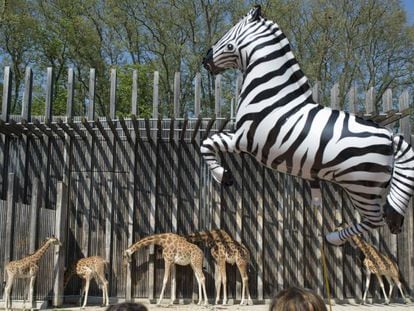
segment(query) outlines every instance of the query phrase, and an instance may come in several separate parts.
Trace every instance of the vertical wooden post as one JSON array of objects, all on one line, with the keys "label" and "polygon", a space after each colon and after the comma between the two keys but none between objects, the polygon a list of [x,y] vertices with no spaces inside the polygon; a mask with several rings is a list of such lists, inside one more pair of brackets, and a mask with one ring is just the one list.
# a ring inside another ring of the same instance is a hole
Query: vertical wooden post
[{"label": "vertical wooden post", "polygon": [[315,102],[319,104],[321,104],[321,98],[320,94],[321,82],[319,81],[315,81],[315,82],[312,89],[312,97]]},{"label": "vertical wooden post", "polygon": [[131,105],[131,111],[132,115],[138,116],[138,92],[138,72],[137,70],[133,70],[132,83]]},{"label": "vertical wooden post", "polygon": [[331,108],[334,109],[339,110],[340,108],[339,91],[339,84],[337,83],[335,83],[331,90],[330,94],[331,98],[330,104],[331,102]]},{"label": "vertical wooden post", "polygon": [[95,118],[95,99],[96,79],[96,73],[94,68],[90,68],[89,79],[89,101],[87,119],[90,120],[94,120]]},{"label": "vertical wooden post", "polygon": [[[127,240],[128,246],[132,245],[134,241],[134,214],[135,206],[134,201],[135,187],[136,161],[136,154],[138,153],[137,146],[137,139],[135,131],[132,131],[131,135],[134,143],[131,147],[134,151],[130,154],[131,160],[131,164],[132,166],[128,174],[128,213],[127,234],[128,232]],[[136,115],[137,109],[137,70],[134,70],[133,74],[132,97],[132,104],[131,111],[132,115]],[[131,266],[129,262],[127,262],[126,287],[126,300],[130,301],[132,297],[132,285]]]},{"label": "vertical wooden post", "polygon": [[152,116],[155,120],[156,119],[159,117],[159,72],[157,71],[154,72],[153,89],[153,111]]},{"label": "vertical wooden post", "polygon": [[[149,221],[151,233],[156,233],[156,202],[157,180],[157,170],[159,154],[158,153],[158,139],[155,140],[151,140],[150,142],[152,150],[156,150],[151,158],[151,175],[150,177],[151,181],[150,188],[151,186],[150,205],[150,219]],[[155,284],[155,248],[153,244],[149,248],[148,278],[148,296],[149,300],[154,300]]]},{"label": "vertical wooden post", "polygon": [[110,84],[110,112],[109,116],[111,119],[115,119],[116,113],[116,96],[117,78],[117,74],[116,69],[111,69]]},{"label": "vertical wooden post", "polygon": [[366,108],[365,106],[366,115],[369,116],[374,115],[376,110],[375,107],[375,91],[374,87],[370,87],[370,88],[366,93],[365,102]]},{"label": "vertical wooden post", "polygon": [[357,103],[357,91],[355,86],[352,86],[348,93],[349,107],[349,112],[355,114],[359,113],[358,112]]},{"label": "vertical wooden post", "polygon": [[46,92],[45,113],[45,122],[47,123],[52,121],[53,109],[52,110],[53,94],[54,89],[53,78],[53,71],[52,67],[48,67],[47,70],[47,85]]},{"label": "vertical wooden post", "polygon": [[65,183],[60,180],[57,185],[56,217],[55,224],[55,235],[62,245],[63,246],[55,246],[54,265],[54,270],[55,274],[54,279],[54,287],[53,306],[56,307],[61,306],[63,302],[63,278],[65,263],[66,253],[64,245],[66,241],[65,236],[66,233],[67,215],[68,206],[67,201],[67,187]]},{"label": "vertical wooden post", "polygon": [[21,115],[22,119],[26,120],[27,121],[31,121],[31,116],[32,96],[33,75],[31,68],[30,67],[26,67],[25,77],[25,81],[23,97],[22,102],[22,110]]},{"label": "vertical wooden post", "polygon": [[[108,183],[108,193],[106,194],[107,210],[107,214],[105,218],[105,259],[107,262],[111,262],[111,257],[112,235],[112,230],[113,208],[113,201],[114,193],[113,195],[115,172],[111,172],[107,174],[106,175],[109,180]],[[109,174],[109,179],[108,177]]]},{"label": "vertical wooden post", "polygon": [[6,66],[4,70],[3,90],[2,107],[2,113],[0,117],[2,121],[7,122],[9,121],[9,118],[11,103],[12,79],[12,74],[11,70],[9,66]]},{"label": "vertical wooden post", "polygon": [[38,216],[40,208],[41,201],[40,200],[40,192],[41,190],[38,177],[33,180],[32,191],[31,205],[30,222],[30,235],[29,248],[29,252],[32,253],[36,250],[37,234]]},{"label": "vertical wooden post", "polygon": [[220,74],[216,76],[215,81],[215,114],[216,118],[220,117],[221,115],[221,78],[222,76]]},{"label": "vertical wooden post", "polygon": [[68,71],[67,93],[67,104],[66,115],[68,120],[71,121],[72,121],[72,117],[69,117],[73,115],[73,111],[74,91],[74,72],[73,68],[69,68]]},{"label": "vertical wooden post", "polygon": [[174,81],[174,112],[173,114],[175,118],[179,117],[180,115],[180,72],[175,72]]},{"label": "vertical wooden post", "polygon": [[4,262],[7,263],[11,261],[13,252],[14,221],[15,203],[15,173],[9,173],[8,176],[7,202],[6,229],[6,237],[4,249]]},{"label": "vertical wooden post", "polygon": [[[409,117],[405,117],[405,118],[400,119],[400,132],[403,133],[404,138],[410,143],[411,133],[411,122]],[[399,111],[401,112],[408,108],[409,108],[412,98],[410,95],[408,90],[406,90],[400,95],[399,100]]]},{"label": "vertical wooden post", "polygon": [[388,88],[389,89],[386,89],[382,96],[382,111],[387,114],[388,113],[393,110],[392,103],[392,90]]},{"label": "vertical wooden post", "polygon": [[264,190],[263,186],[264,172],[264,168],[260,167],[257,171],[256,175],[257,177],[257,212],[257,257],[257,299],[262,302],[264,298],[264,290],[263,286],[264,278],[264,261],[263,263],[264,255],[263,243],[264,223],[264,211],[263,200]]},{"label": "vertical wooden post", "polygon": [[200,113],[201,94],[201,74],[199,73],[197,73],[195,77],[195,95],[194,93],[195,98],[194,105],[194,117],[197,118],[199,117]]}]

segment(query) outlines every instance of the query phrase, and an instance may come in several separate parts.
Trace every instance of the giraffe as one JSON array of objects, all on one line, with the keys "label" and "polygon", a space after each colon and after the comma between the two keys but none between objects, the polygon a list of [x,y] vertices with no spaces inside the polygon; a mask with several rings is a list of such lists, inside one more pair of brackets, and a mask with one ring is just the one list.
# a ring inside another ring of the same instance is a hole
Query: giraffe
[{"label": "giraffe", "polygon": [[[355,235],[351,237],[353,243],[361,250],[365,257],[363,262],[366,272],[366,280],[365,291],[364,291],[362,304],[365,304],[367,293],[369,286],[370,282],[370,278],[372,273],[376,275],[385,298],[385,304],[389,304],[393,288],[395,284],[396,284],[403,298],[405,303],[407,302],[401,286],[401,283],[399,277],[399,270],[397,264],[389,257],[383,254],[381,254],[379,250],[372,245],[365,241],[358,235]],[[385,276],[390,286],[388,297],[385,291],[384,284],[381,276]]]},{"label": "giraffe", "polygon": [[19,260],[11,261],[5,265],[4,270],[4,293],[5,311],[9,310],[9,305],[11,305],[10,295],[13,284],[15,279],[20,278],[30,278],[29,289],[29,300],[30,308],[33,309],[33,293],[35,280],[39,269],[38,263],[49,247],[51,245],[56,245],[61,246],[61,244],[56,237],[53,236],[46,239],[43,243],[41,247],[33,253]]},{"label": "giraffe", "polygon": [[105,269],[108,263],[102,257],[98,256],[93,256],[80,259],[71,265],[69,269],[65,271],[64,280],[64,287],[66,287],[70,280],[72,276],[76,274],[78,276],[82,279],[82,283],[81,300],[84,293],[85,295],[84,301],[82,307],[83,308],[87,305],[88,293],[91,279],[95,278],[96,281],[100,288],[102,286],[103,296],[103,301],[102,306],[109,306],[108,287],[108,282],[105,276]]},{"label": "giraffe", "polygon": [[190,242],[205,241],[211,248],[211,254],[215,260],[215,268],[217,277],[216,282],[216,288],[217,290],[215,303],[217,304],[220,298],[221,284],[223,287],[223,305],[227,304],[227,286],[226,263],[232,264],[236,264],[239,270],[242,280],[242,298],[240,303],[241,305],[245,304],[245,293],[247,292],[248,299],[247,303],[252,305],[253,303],[250,294],[248,284],[248,275],[247,270],[249,265],[250,257],[248,249],[242,244],[236,241],[225,231],[221,229],[214,229],[212,230],[199,232],[188,235],[186,237]]},{"label": "giraffe", "polygon": [[[205,284],[205,277],[202,270],[204,257],[202,250],[194,244],[188,242],[185,238],[173,233],[163,233],[161,234],[157,234],[146,237],[135,243],[124,251],[124,259],[131,263],[132,254],[141,248],[150,245],[160,245],[163,249],[163,257],[165,264],[165,269],[162,288],[160,297],[157,303],[159,305],[161,303],[166,285],[169,277],[171,267],[173,264],[184,265],[190,264],[193,270],[198,283],[199,293],[199,299],[198,304],[200,305],[202,301],[202,290],[204,295],[204,303],[206,306],[208,302]],[[175,280],[173,276],[172,285],[173,283],[173,288],[171,300],[171,304],[173,304],[175,300]]]}]

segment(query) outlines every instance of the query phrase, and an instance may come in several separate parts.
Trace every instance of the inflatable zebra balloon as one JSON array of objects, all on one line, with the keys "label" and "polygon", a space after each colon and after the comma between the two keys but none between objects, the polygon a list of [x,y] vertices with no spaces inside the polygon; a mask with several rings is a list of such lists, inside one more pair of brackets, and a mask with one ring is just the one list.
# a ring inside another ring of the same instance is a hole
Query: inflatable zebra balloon
[{"label": "inflatable zebra balloon", "polygon": [[202,142],[201,152],[215,180],[225,185],[229,185],[233,182],[231,172],[225,169],[217,160],[219,152],[249,153],[264,165],[281,172],[304,178],[318,185],[318,180],[326,180],[340,185],[350,197],[352,203],[359,211],[362,217],[361,222],[340,230],[328,234],[326,238],[331,244],[340,245],[352,236],[382,226],[385,219],[392,233],[400,232],[404,217],[414,187],[414,152],[402,136],[394,135],[391,130],[348,113],[321,106],[313,101],[310,87],[291,50],[287,39],[277,24],[262,17],[260,6],[256,6],[221,38],[208,52],[203,61],[204,67],[214,74],[229,68],[237,68],[241,70],[244,78],[237,108],[236,121],[236,129],[234,133],[216,133]]}]

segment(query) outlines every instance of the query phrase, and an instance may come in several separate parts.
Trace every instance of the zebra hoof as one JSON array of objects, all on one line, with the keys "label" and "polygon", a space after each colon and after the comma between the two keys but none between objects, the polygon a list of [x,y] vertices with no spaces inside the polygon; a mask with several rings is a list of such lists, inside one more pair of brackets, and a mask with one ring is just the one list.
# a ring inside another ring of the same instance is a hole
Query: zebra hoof
[{"label": "zebra hoof", "polygon": [[233,176],[231,172],[232,171],[227,170],[224,170],[222,179],[221,183],[225,186],[232,186],[234,182]]},{"label": "zebra hoof", "polygon": [[339,235],[337,231],[333,232],[328,233],[325,237],[325,240],[330,244],[334,245],[335,246],[344,246],[342,245],[346,242],[344,241],[342,241],[339,237]]},{"label": "zebra hoof", "polygon": [[404,220],[404,216],[399,213],[394,209],[393,209],[391,205],[386,202],[383,209],[383,215],[386,222],[391,232],[391,233],[396,234],[400,233],[402,231],[402,227]]}]

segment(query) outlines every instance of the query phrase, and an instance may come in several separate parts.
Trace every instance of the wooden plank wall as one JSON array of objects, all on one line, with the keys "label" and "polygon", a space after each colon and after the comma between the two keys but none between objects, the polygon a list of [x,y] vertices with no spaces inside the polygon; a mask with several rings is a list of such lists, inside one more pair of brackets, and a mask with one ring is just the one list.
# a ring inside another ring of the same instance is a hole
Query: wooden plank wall
[{"label": "wooden plank wall", "polygon": [[[0,267],[10,260],[20,258],[37,248],[45,237],[55,234],[55,222],[63,221],[68,229],[59,233],[64,241],[65,266],[79,258],[99,254],[109,261],[110,296],[118,299],[143,298],[155,299],[160,293],[164,269],[161,252],[156,246],[141,250],[134,255],[131,265],[124,267],[121,253],[131,243],[153,233],[172,232],[183,234],[218,227],[224,228],[251,251],[249,287],[254,300],[262,301],[288,285],[298,285],[313,288],[327,297],[321,260],[322,248],[327,260],[327,270],[331,296],[338,300],[361,298],[364,278],[359,252],[348,245],[338,248],[323,244],[323,237],[340,221],[352,222],[359,217],[341,190],[325,183],[322,188],[323,202],[321,210],[312,206],[308,182],[264,168],[248,155],[223,155],[224,163],[235,175],[235,184],[229,188],[222,188],[214,182],[200,155],[200,144],[205,137],[223,128],[227,131],[234,127],[234,119],[220,118],[221,96],[220,78],[216,79],[215,110],[213,118],[199,118],[201,75],[195,78],[195,116],[190,119],[180,117],[180,75],[176,73],[174,84],[174,115],[166,119],[158,118],[158,73],[154,73],[154,119],[137,118],[137,72],[133,73],[131,109],[132,118],[116,118],[116,70],[111,71],[110,111],[108,117],[95,118],[94,99],[95,71],[90,71],[89,109],[86,116],[72,116],[74,71],[69,69],[68,86],[68,115],[60,120],[51,115],[53,99],[49,93],[45,115],[34,118],[30,115],[32,72],[27,70],[22,115],[11,118],[32,132],[28,135],[20,135],[7,113],[10,100],[6,82],[2,98],[3,110],[0,139],[0,187],[2,195],[0,202],[0,249],[5,249],[4,256],[0,256]],[[405,288],[412,293],[414,289],[414,269],[411,264],[414,253],[412,242],[414,220],[412,207],[408,212],[402,234],[393,236],[384,228],[365,236],[369,241],[398,260]],[[60,281],[54,283],[53,267],[63,264],[49,251],[41,262],[42,282],[37,282],[36,295],[37,300],[51,300],[54,292],[70,296],[79,294],[80,280],[74,278],[63,292]],[[407,113],[411,100],[407,91],[399,97],[399,110],[393,110],[391,89],[383,97],[383,111],[373,116],[379,122],[392,122]],[[177,299],[195,299],[197,290],[191,268],[177,266]],[[228,266],[229,299],[240,300],[241,281],[236,267]],[[206,256],[205,269],[209,297],[214,297],[214,265],[208,247],[203,247]],[[399,124],[407,138],[411,138],[410,119],[404,118]],[[23,299],[23,282],[18,281],[13,292],[13,299]],[[355,112],[356,90],[351,89],[348,105]],[[333,86],[331,106],[337,107],[337,86]],[[373,89],[367,92],[367,107],[373,107]],[[379,286],[371,286],[370,297],[379,297]],[[67,206],[67,217],[62,211],[56,212],[56,206]],[[100,295],[98,287],[93,284],[90,295]],[[5,69],[5,82],[10,79],[11,71]],[[317,101],[318,87],[316,83],[313,93]],[[67,196],[61,193],[67,186]],[[164,297],[169,298],[169,288]],[[4,272],[0,268],[0,280]]]}]

